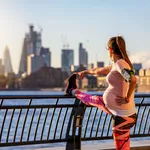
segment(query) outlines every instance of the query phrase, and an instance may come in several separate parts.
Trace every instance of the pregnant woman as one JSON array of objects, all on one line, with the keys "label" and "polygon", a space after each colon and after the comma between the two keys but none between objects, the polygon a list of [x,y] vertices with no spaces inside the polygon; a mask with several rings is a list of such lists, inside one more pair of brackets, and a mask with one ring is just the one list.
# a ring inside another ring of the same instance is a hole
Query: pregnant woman
[{"label": "pregnant woman", "polygon": [[[113,117],[113,126],[112,128],[114,140],[116,146],[116,150],[130,150],[130,130],[136,122],[137,117],[134,99],[134,92],[136,85],[136,78],[134,75],[133,67],[129,59],[126,51],[126,47],[124,38],[121,36],[116,36],[118,37],[113,37],[109,39],[108,43],[107,47],[108,46],[107,50],[111,60],[112,60],[112,64],[109,66],[101,68],[97,68],[83,71],[72,74],[68,79],[68,83],[66,88],[65,90],[65,94],[70,95],[74,95],[84,103],[88,105],[96,106]],[[105,91],[102,97],[100,96],[95,96],[85,93],[81,92],[78,88],[77,90],[76,80],[77,78],[82,79],[86,74],[99,75],[107,74],[106,79],[108,83],[108,87]]]}]

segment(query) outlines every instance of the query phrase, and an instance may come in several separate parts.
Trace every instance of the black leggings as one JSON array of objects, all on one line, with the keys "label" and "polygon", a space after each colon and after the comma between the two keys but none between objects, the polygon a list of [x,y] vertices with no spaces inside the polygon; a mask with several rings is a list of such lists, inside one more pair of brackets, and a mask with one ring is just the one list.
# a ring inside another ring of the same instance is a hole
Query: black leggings
[{"label": "black leggings", "polygon": [[135,124],[137,119],[137,115],[135,114],[132,115],[127,117],[113,116],[113,135],[115,143],[117,150],[130,150],[130,130]]},{"label": "black leggings", "polygon": [[[135,115],[137,114],[133,114],[133,115],[126,117],[114,116],[113,114],[113,135],[117,150],[130,150],[130,128],[135,124],[137,116]],[[97,107],[102,110],[108,114],[112,115],[112,114],[107,108],[104,103],[104,101],[102,97],[100,96],[92,95],[79,91],[81,90],[76,90],[74,94],[79,99],[84,103],[87,105],[91,105]]]}]

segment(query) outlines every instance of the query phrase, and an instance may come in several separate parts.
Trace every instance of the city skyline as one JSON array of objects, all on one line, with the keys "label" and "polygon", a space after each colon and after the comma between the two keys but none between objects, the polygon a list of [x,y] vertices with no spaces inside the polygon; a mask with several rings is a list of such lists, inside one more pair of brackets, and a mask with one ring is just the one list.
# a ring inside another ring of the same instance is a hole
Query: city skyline
[{"label": "city skyline", "polygon": [[39,0],[33,0],[32,2],[28,0],[22,0],[21,2],[18,0],[2,0],[0,3],[0,42],[1,40],[0,49],[0,58],[2,58],[4,50],[7,45],[10,50],[10,53],[13,69],[16,73],[18,72],[19,64],[21,56],[21,51],[23,43],[23,39],[26,32],[28,32],[28,25],[32,22],[35,26],[35,30],[39,31],[42,30],[42,37],[43,45],[50,48],[52,55],[52,67],[61,67],[61,49],[63,49],[63,42],[61,38],[63,36],[65,36],[70,49],[74,49],[75,57],[75,65],[78,64],[78,44],[83,42],[83,46],[87,51],[89,55],[89,64],[97,61],[105,61],[105,65],[110,61],[107,53],[105,47],[108,41],[111,36],[121,35],[125,37],[127,48],[130,54],[130,57],[133,63],[140,62],[143,64],[143,68],[148,68],[150,63],[149,41],[150,27],[150,22],[148,18],[150,17],[150,2],[146,0],[142,1],[133,0],[132,3],[128,0],[124,2],[120,2],[119,0],[111,1],[97,1],[99,0],[90,1],[86,0],[80,1],[79,0],[70,2],[69,0],[63,0],[61,1],[57,0],[54,2],[46,0],[41,1]]}]

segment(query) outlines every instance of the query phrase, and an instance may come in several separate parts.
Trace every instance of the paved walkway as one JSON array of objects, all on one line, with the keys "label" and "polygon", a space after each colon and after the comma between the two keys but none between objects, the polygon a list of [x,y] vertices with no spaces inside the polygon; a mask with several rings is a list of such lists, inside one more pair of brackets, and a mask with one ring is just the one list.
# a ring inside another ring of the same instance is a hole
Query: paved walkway
[{"label": "paved walkway", "polygon": [[[33,146],[29,145],[23,146],[5,147],[1,147],[0,150],[65,150],[65,144],[63,144],[64,146],[61,145],[59,146],[60,145],[53,147],[52,148],[53,144],[43,144],[39,146],[38,144],[36,145],[31,145]],[[111,142],[97,143],[91,142],[87,143],[83,142],[82,145],[81,150],[115,150],[115,145],[114,147],[113,141],[109,141]],[[149,139],[147,140],[131,141],[131,150],[150,150],[150,141]],[[42,148],[39,148],[40,147]]]},{"label": "paved walkway", "polygon": [[[115,147],[113,143],[108,142],[108,143],[92,144],[82,144],[81,150],[115,150]],[[150,141],[148,140],[146,141],[132,141],[131,144],[131,150],[150,150]],[[34,150],[65,150],[65,147],[53,147],[49,148],[41,148],[31,149]]]}]

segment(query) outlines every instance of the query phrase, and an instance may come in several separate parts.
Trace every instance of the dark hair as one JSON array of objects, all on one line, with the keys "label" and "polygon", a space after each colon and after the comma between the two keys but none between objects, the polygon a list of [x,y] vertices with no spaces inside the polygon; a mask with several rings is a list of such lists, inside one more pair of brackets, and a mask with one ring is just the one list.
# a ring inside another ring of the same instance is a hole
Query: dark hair
[{"label": "dark hair", "polygon": [[126,46],[124,38],[122,36],[119,36],[115,37],[110,38],[109,42],[108,40],[108,47],[112,48],[114,51],[114,53],[120,55],[120,57],[124,59],[129,65],[131,68],[132,70],[133,68],[133,66],[131,62],[128,57],[126,50]]},{"label": "dark hair", "polygon": [[112,48],[115,54],[120,55],[121,58],[123,58],[123,57],[118,46],[116,41],[116,37],[112,37],[109,41],[108,43],[108,47]]}]

